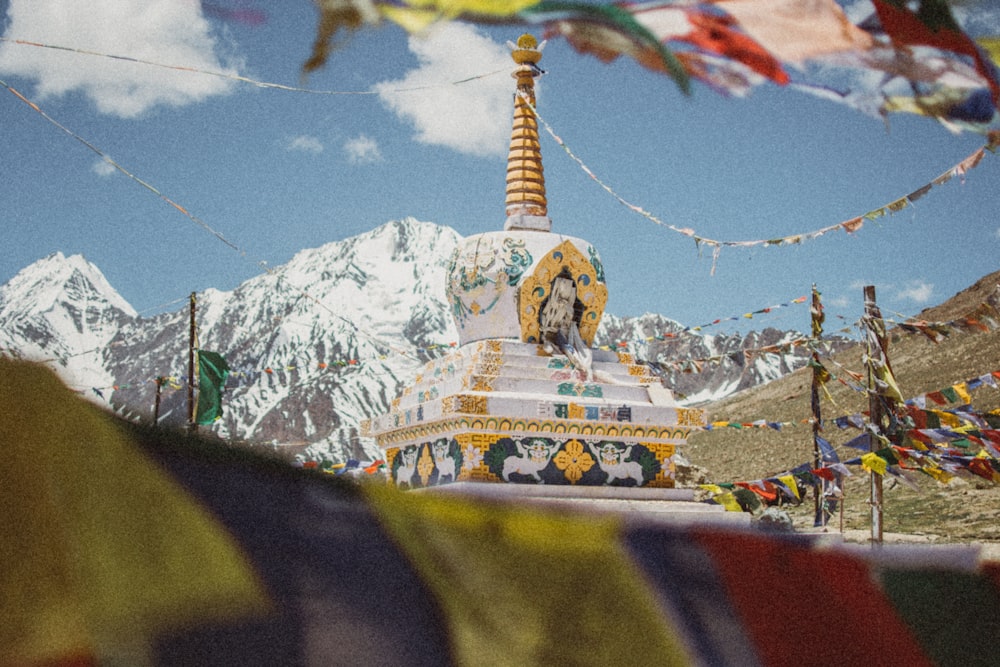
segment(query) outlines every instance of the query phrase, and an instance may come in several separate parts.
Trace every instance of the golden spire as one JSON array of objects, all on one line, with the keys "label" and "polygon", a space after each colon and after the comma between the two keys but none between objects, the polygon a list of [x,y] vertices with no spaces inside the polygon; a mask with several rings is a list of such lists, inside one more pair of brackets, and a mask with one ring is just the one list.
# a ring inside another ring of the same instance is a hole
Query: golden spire
[{"label": "golden spire", "polygon": [[512,45],[512,57],[517,66],[512,75],[517,81],[517,92],[514,102],[514,117],[508,159],[506,186],[506,230],[521,229],[547,231],[551,230],[551,222],[547,215],[547,203],[537,121],[533,108],[535,104],[534,79],[543,72],[537,66],[542,54],[535,38],[529,34],[524,34],[518,40],[516,47]]}]

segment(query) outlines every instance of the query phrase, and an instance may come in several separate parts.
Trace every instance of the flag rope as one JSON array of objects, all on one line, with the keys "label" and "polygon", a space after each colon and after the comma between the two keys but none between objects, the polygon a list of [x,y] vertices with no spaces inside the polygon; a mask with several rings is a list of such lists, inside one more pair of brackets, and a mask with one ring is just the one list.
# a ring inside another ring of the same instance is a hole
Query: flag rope
[{"label": "flag rope", "polygon": [[[166,64],[143,59],[77,48],[4,37],[0,36],[0,41],[18,45],[49,49],[161,68],[222,78],[252,85],[259,88],[275,89],[290,92],[332,96],[345,95],[378,95],[381,91],[369,90],[319,90],[258,80],[232,73],[200,69],[192,67]],[[505,68],[450,82],[435,83],[406,88],[393,89],[385,92],[397,93],[414,92],[463,84],[508,72]]]},{"label": "flag rope", "polygon": [[627,200],[594,172],[566,143],[553,129],[522,92],[518,90],[518,94],[552,138],[578,167],[603,189],[625,207],[658,225],[692,239],[700,250],[703,245],[712,249],[712,263],[711,274],[714,275],[722,247],[742,247],[798,245],[805,241],[815,239],[828,233],[842,229],[849,234],[859,231],[866,221],[872,221],[901,211],[928,193],[932,187],[942,185],[957,175],[963,177],[980,163],[987,150],[994,154],[1000,145],[1000,131],[990,131],[988,142],[955,165],[925,185],[907,195],[859,216],[809,232],[767,239],[751,240],[718,240],[700,235],[693,228],[682,228],[664,221],[644,208]]},{"label": "flag rope", "polygon": [[[277,285],[280,285],[283,277],[278,270],[271,268],[266,261],[250,258],[249,253],[172,199],[164,194],[153,185],[135,175],[110,157],[96,146],[56,120],[5,81],[0,80],[0,85],[39,114],[47,121],[83,145],[121,173],[154,194],[197,225],[215,237],[242,257],[253,263],[267,274],[277,278]],[[309,299],[326,311],[329,315],[346,323],[356,331],[382,348],[396,352],[404,356],[409,356],[408,352],[397,348],[336,313],[328,306],[307,291],[292,285],[291,289],[298,290],[299,297]]]}]

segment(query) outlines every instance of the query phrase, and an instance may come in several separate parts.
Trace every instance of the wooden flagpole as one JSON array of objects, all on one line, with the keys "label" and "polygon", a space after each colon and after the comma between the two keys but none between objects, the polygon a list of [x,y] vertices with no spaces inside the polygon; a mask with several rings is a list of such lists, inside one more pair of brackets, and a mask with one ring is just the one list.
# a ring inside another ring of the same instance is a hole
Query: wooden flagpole
[{"label": "wooden flagpole", "polygon": [[[814,283],[812,289],[811,318],[811,329],[814,345],[812,355],[813,367],[811,391],[812,425],[814,461],[814,469],[821,468],[822,461],[819,443],[819,433],[821,429],[821,411],[819,393],[819,387],[821,383],[821,369],[818,351],[815,346],[822,332],[823,314],[820,295]],[[823,479],[814,493],[815,501],[815,517],[819,518],[820,526],[826,528],[825,496],[827,480]]]},{"label": "wooden flagpole", "polygon": [[[880,311],[876,305],[875,286],[869,285],[864,287],[864,321],[867,331],[866,339],[867,373],[870,418],[869,451],[874,452],[878,449],[879,439],[885,419],[881,397],[877,391],[875,359],[880,358],[883,352],[879,343],[882,337],[878,334],[884,329]],[[883,493],[882,476],[873,471],[870,476],[871,543],[880,545],[883,540]]]},{"label": "wooden flagpole", "polygon": [[165,380],[164,376],[157,376],[155,379],[156,387],[154,403],[154,409],[153,422],[155,426],[158,422],[161,400],[161,392],[162,386]]},{"label": "wooden flagpole", "polygon": [[188,429],[193,432],[197,427],[195,423],[195,404],[194,400],[195,380],[195,356],[196,334],[196,293],[192,292],[190,296],[190,308],[188,364],[187,405],[187,409]]}]

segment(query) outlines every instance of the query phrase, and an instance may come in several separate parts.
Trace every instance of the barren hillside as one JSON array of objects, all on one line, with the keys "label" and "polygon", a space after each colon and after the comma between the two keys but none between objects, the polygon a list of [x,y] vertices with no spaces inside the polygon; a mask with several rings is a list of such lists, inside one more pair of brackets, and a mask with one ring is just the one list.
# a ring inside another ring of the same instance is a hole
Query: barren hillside
[{"label": "barren hillside", "polygon": [[[752,422],[763,419],[769,422],[796,422],[777,431],[770,428],[721,428],[693,435],[686,453],[692,462],[707,469],[711,482],[750,481],[775,476],[814,459],[811,424],[801,422],[810,418],[811,369],[806,368],[758,388],[748,390],[707,406],[709,421]],[[928,536],[931,541],[1000,541],[1000,487],[979,478],[957,478],[945,486],[926,475],[918,476],[918,490],[885,478],[883,531]],[[913,397],[1000,370],[1000,329],[993,327],[987,332],[956,328],[938,344],[920,333],[908,333],[890,325],[889,357],[904,399]],[[867,395],[840,381],[849,379],[847,371],[864,374],[862,344],[821,361],[835,377],[827,385],[830,394],[821,399],[823,419],[867,411]],[[940,305],[922,312],[919,317],[930,322],[950,322],[967,316],[984,303],[1000,283],[1000,271],[987,276]],[[854,475],[846,482],[843,521],[845,529],[870,530],[869,475],[859,466],[850,466]],[[842,461],[862,454],[859,450],[838,447],[861,432],[828,424],[821,435],[837,447]],[[972,392],[972,406],[981,413],[1000,407],[1000,391],[986,385]],[[811,496],[798,507],[786,507],[798,530],[812,528],[814,502]],[[840,516],[834,516],[830,530],[840,529]]]}]

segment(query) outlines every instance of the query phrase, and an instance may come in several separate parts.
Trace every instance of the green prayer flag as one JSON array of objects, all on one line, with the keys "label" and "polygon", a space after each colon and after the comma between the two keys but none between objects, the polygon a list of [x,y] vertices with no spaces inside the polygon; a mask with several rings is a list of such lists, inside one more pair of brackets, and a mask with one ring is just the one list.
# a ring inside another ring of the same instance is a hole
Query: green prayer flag
[{"label": "green prayer flag", "polygon": [[940,390],[940,393],[945,396],[948,401],[953,403],[959,401],[959,396],[953,387],[947,387]]},{"label": "green prayer flag", "polygon": [[224,358],[218,353],[199,350],[198,355],[199,390],[195,420],[198,425],[210,424],[222,416],[221,398],[225,382],[230,369]]}]

